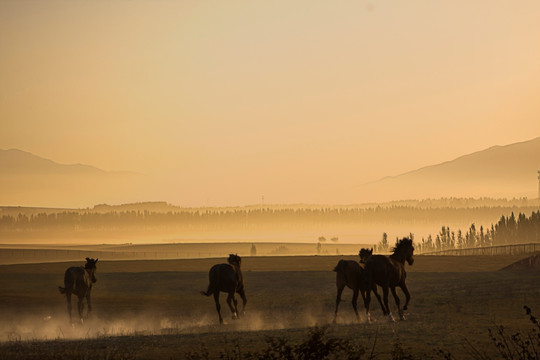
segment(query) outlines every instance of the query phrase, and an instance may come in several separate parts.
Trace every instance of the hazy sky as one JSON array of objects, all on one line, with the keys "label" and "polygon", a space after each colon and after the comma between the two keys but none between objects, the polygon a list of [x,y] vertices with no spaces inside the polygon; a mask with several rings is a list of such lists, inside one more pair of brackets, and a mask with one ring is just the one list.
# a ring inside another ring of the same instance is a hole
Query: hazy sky
[{"label": "hazy sky", "polygon": [[443,161],[497,144],[502,145],[540,136],[540,0],[431,1],[274,1],[0,1],[0,149],[18,148],[62,163],[84,163],[108,170],[132,170],[162,178],[163,199],[179,205],[240,205],[260,202],[263,194],[267,203],[322,202],[358,202],[351,190],[365,182]]}]

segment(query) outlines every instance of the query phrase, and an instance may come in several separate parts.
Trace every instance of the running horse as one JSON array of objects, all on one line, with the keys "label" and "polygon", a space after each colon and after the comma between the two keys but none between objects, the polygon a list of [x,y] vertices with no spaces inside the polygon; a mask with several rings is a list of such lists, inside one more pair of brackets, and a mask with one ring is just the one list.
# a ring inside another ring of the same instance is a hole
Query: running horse
[{"label": "running horse", "polygon": [[83,323],[84,297],[87,301],[88,307],[87,318],[92,310],[91,301],[91,292],[93,283],[97,281],[95,277],[96,265],[98,259],[93,259],[86,257],[86,265],[78,267],[70,267],[65,271],[64,280],[64,287],[58,287],[61,294],[65,294],[67,301],[67,310],[72,324],[73,324],[72,317],[71,295],[74,294],[78,297],[78,311],[81,325]]},{"label": "running horse", "polygon": [[[360,292],[365,302],[365,290],[363,278],[364,269],[358,262],[351,260],[340,260],[335,268],[332,270],[336,272],[336,283],[337,291],[335,313],[333,322],[336,323],[339,305],[341,301],[341,296],[343,291],[346,286],[353,290],[352,305],[358,321],[360,320],[357,308],[358,293]],[[363,264],[372,256],[373,249],[370,250],[363,248],[359,251],[360,263]],[[385,308],[382,303],[381,298],[377,291],[376,285],[374,283],[372,289],[380,304],[384,314],[386,316]]]},{"label": "running horse", "polygon": [[238,293],[241,297],[243,301],[242,313],[243,315],[247,300],[244,288],[244,283],[241,268],[241,257],[235,254],[229,254],[228,263],[217,264],[212,267],[209,272],[209,283],[207,291],[201,291],[202,295],[209,296],[213,294],[219,318],[220,325],[224,323],[221,314],[221,307],[219,301],[219,296],[220,292],[228,293],[227,302],[233,315],[232,318],[237,320],[238,316],[238,312],[237,301],[235,297],[235,293]]},{"label": "running horse", "polygon": [[[371,299],[370,292],[375,284],[381,286],[383,290],[383,294],[385,313],[388,314],[390,321],[394,321],[388,305],[388,292],[391,291],[396,303],[400,319],[404,321],[404,310],[406,310],[410,300],[410,294],[405,281],[406,279],[405,262],[412,266],[414,261],[413,254],[414,248],[412,239],[404,238],[396,242],[393,252],[390,256],[380,255],[372,255],[366,262],[364,270],[364,278],[366,290],[366,296],[364,300],[366,312],[366,320],[370,322],[369,308]],[[403,309],[400,306],[400,300],[396,292],[396,287],[400,287],[405,295],[406,299]]]}]

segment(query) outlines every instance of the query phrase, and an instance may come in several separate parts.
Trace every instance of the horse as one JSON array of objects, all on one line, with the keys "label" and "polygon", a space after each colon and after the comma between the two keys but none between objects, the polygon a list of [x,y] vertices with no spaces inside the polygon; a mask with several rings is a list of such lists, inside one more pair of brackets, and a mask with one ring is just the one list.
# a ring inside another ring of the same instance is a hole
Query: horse
[{"label": "horse", "polygon": [[[410,294],[405,281],[406,279],[405,262],[412,266],[414,262],[413,254],[414,250],[412,239],[404,238],[396,242],[393,252],[390,256],[380,255],[372,255],[366,262],[364,270],[364,280],[367,291],[364,301],[365,305],[367,322],[370,322],[369,306],[371,298],[370,291],[374,284],[381,286],[383,290],[383,295],[385,310],[384,312],[389,316],[390,321],[394,321],[388,305],[388,291],[390,289],[395,300],[399,315],[401,320],[404,320],[404,310],[406,310],[410,300]],[[400,306],[400,300],[396,292],[396,287],[400,287],[405,295],[406,301],[403,310]]]},{"label": "horse", "polygon": [[201,295],[209,296],[213,294],[219,318],[220,325],[224,323],[221,314],[221,307],[219,301],[219,296],[220,292],[228,293],[227,302],[233,315],[232,318],[235,319],[239,318],[238,312],[237,301],[235,297],[235,293],[238,293],[241,297],[243,301],[242,313],[243,315],[247,300],[245,293],[243,277],[241,270],[241,258],[236,254],[229,254],[228,263],[217,264],[212,267],[209,272],[209,283],[207,291],[201,291]]},{"label": "horse", "polygon": [[78,267],[70,267],[65,271],[64,280],[64,287],[58,287],[60,293],[66,295],[67,303],[67,309],[71,323],[73,324],[72,317],[71,295],[74,294],[78,297],[78,309],[81,325],[83,322],[83,313],[84,305],[83,300],[86,298],[88,306],[87,318],[92,310],[91,301],[91,292],[93,283],[97,282],[95,275],[97,259],[93,259],[86,257],[86,265]]},{"label": "horse", "polygon": [[365,263],[369,257],[371,257],[373,253],[373,248],[369,249],[365,248],[362,248],[359,252],[360,262],[361,264],[365,264]]},{"label": "horse", "polygon": [[[365,291],[363,279],[363,273],[364,271],[362,267],[358,262],[351,260],[340,260],[335,268],[332,270],[336,272],[336,284],[337,290],[335,314],[333,322],[336,323],[336,320],[338,312],[338,308],[341,301],[341,295],[345,287],[346,286],[353,290],[353,294],[352,305],[355,313],[358,320],[360,320],[357,308],[358,294],[360,290],[363,299],[365,299]],[[373,250],[363,248],[359,251],[360,263],[364,263],[371,255]],[[384,314],[386,315],[384,306],[383,306],[381,298],[377,291],[376,285],[374,283],[372,289],[380,304]]]}]

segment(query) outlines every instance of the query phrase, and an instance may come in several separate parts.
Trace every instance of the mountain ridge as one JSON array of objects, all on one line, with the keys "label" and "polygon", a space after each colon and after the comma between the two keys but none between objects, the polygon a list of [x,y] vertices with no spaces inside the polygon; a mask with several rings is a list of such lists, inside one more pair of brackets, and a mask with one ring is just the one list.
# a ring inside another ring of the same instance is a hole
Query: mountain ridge
[{"label": "mountain ridge", "polygon": [[[35,166],[37,165],[39,170],[55,170],[59,172],[65,172],[82,171],[106,174],[122,174],[145,175],[140,173],[131,171],[107,171],[94,166],[80,163],[72,164],[63,164],[26,151],[14,148],[4,150],[0,148],[0,168],[4,171],[14,171],[21,170],[20,163],[15,163],[18,161],[25,161],[27,168],[29,163],[31,163]],[[26,168],[24,172],[34,173],[38,173],[41,171],[36,171],[36,168],[30,169]]]},{"label": "mountain ridge", "polygon": [[146,175],[134,172],[124,171],[106,171],[90,165],[80,164],[62,164],[19,149],[0,150],[0,171],[2,175],[0,179],[0,205],[72,208],[93,206],[97,203],[135,202],[147,199],[150,178]]},{"label": "mountain ridge", "polygon": [[495,145],[482,150],[460,156],[452,160],[426,166],[393,176],[388,176],[362,185],[364,193],[375,192],[381,195],[379,200],[389,200],[387,195],[391,195],[395,199],[458,196],[493,196],[497,197],[534,196],[537,189],[536,175],[540,167],[540,136],[530,140],[504,145]]}]

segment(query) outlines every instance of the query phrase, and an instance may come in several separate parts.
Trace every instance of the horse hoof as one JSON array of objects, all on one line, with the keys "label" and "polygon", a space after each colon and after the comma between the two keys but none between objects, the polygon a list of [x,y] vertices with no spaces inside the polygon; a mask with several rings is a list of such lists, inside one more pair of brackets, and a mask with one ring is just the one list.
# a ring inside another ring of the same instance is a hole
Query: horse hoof
[{"label": "horse hoof", "polygon": [[232,319],[235,320],[239,319],[238,318],[238,316],[236,313],[232,315]]},{"label": "horse hoof", "polygon": [[389,316],[389,321],[391,322],[395,322],[395,320],[392,314],[389,314],[388,318]]}]

